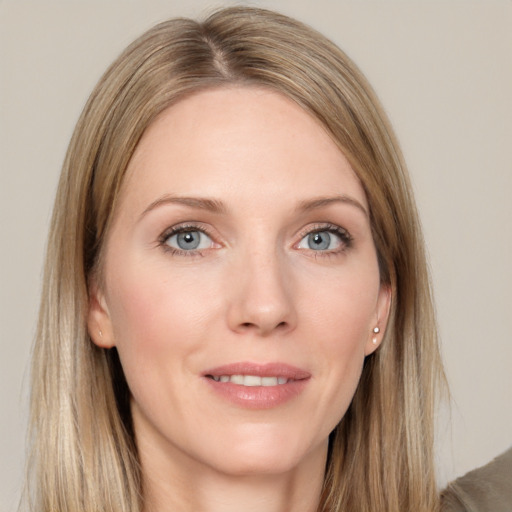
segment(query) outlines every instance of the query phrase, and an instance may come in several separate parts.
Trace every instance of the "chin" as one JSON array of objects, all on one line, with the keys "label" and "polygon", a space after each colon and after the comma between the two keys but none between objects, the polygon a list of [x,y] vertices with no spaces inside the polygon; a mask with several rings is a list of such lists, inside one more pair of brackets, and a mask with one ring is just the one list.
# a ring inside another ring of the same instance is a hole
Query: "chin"
[{"label": "chin", "polygon": [[293,436],[287,435],[268,436],[264,435],[258,436],[256,434],[249,443],[245,438],[239,442],[234,441],[227,443],[223,446],[217,445],[218,450],[214,455],[217,470],[225,474],[234,476],[277,475],[292,471],[313,457],[321,457],[325,459],[327,452],[328,440],[322,441],[311,448],[305,449],[311,444],[304,441],[294,440]]},{"label": "chin", "polygon": [[215,467],[218,471],[226,475],[238,477],[265,476],[270,476],[288,473],[292,471],[299,465],[300,460],[297,456],[291,457],[270,455],[267,457],[250,457],[245,454],[232,453],[228,459],[221,460]]}]

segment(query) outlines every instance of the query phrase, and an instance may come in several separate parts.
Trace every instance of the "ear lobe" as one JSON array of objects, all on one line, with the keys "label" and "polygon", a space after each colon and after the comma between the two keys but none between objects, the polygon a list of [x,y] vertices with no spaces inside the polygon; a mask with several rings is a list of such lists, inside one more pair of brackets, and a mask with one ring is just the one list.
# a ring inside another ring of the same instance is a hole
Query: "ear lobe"
[{"label": "ear lobe", "polygon": [[89,299],[87,323],[89,335],[92,341],[98,346],[104,348],[112,348],[115,344],[110,316],[104,295],[94,279],[91,279],[89,290]]},{"label": "ear lobe", "polygon": [[365,356],[369,355],[375,351],[379,347],[382,342],[386,328],[389,316],[391,304],[391,289],[389,285],[381,285],[379,292],[377,303],[375,324],[371,327],[368,341],[365,348]]}]

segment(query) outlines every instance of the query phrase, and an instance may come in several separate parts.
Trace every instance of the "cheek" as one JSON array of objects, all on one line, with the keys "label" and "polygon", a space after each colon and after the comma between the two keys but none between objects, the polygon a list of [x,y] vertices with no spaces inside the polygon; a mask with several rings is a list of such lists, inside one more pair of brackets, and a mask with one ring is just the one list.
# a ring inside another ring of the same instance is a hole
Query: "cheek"
[{"label": "cheek", "polygon": [[324,391],[319,400],[318,406],[329,419],[326,425],[332,430],[344,415],[353,397],[359,381],[365,357],[365,349],[371,337],[371,330],[375,321],[376,305],[378,294],[378,274],[366,273],[360,276],[354,274],[342,276],[325,284],[323,293],[317,293],[310,303],[310,314],[308,315],[310,338],[316,340],[308,346],[310,358],[316,363],[318,373],[322,379],[320,386]]},{"label": "cheek", "polygon": [[207,331],[204,300],[200,294],[192,295],[186,292],[194,288],[181,281],[179,276],[168,277],[160,265],[120,265],[111,274],[109,301],[109,310],[117,349],[128,384],[135,398],[150,407],[164,382],[178,380],[184,373],[184,362],[190,359],[200,348],[204,341],[198,333]]},{"label": "cheek", "polygon": [[[172,274],[160,265],[151,266],[146,264],[139,267],[135,265],[120,268],[118,273],[113,272],[110,299],[110,312],[117,345],[134,345],[145,350],[160,349],[170,345],[175,349],[181,344],[193,342],[197,327],[206,321],[205,312],[207,303],[212,304],[211,295],[200,281],[198,276],[176,273]],[[200,293],[193,293],[197,289]]]},{"label": "cheek", "polygon": [[158,417],[164,399],[173,404],[173,414],[180,414],[176,409],[180,403],[179,391],[186,388],[191,369],[190,362],[195,360],[207,342],[206,336],[212,331],[211,327],[213,311],[218,309],[212,299],[210,290],[204,286],[198,273],[170,272],[168,267],[158,264],[138,265],[127,261],[111,270],[109,288],[109,309],[116,345],[126,379],[134,399],[146,417]]},{"label": "cheek", "polygon": [[313,288],[313,283],[306,283],[306,287],[315,290],[314,294],[302,307],[304,319],[310,323],[312,329],[317,329],[319,334],[317,338],[321,344],[324,340],[328,345],[330,350],[341,354],[359,349],[364,353],[364,348],[370,337],[376,318],[376,312],[379,289],[379,281],[378,272],[371,272],[366,268],[359,271],[343,272],[322,281],[323,287],[318,286],[320,279],[316,281],[317,286]]}]

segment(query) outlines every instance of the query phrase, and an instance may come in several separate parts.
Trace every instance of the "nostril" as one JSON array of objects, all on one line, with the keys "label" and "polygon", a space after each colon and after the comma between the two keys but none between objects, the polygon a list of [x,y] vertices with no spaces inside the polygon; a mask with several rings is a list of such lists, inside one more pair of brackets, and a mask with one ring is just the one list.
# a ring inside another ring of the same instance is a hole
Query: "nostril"
[{"label": "nostril", "polygon": [[[267,331],[265,327],[266,326],[261,326],[260,327],[258,323],[250,322],[245,322],[240,324],[240,328],[244,330],[250,330],[254,329],[258,330]],[[273,324],[275,325],[269,329],[268,328],[268,331],[275,330],[283,330],[287,328],[288,324],[288,322],[284,321],[282,321],[277,324]]]}]

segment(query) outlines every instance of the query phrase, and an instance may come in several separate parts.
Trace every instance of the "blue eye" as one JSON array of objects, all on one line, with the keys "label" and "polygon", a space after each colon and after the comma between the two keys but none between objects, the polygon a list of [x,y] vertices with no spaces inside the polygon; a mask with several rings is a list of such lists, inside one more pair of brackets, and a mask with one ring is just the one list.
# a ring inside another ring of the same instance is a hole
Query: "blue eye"
[{"label": "blue eye", "polygon": [[182,231],[176,232],[164,239],[164,243],[171,248],[180,251],[192,251],[212,248],[213,242],[210,237],[200,230],[187,229]]},{"label": "blue eye", "polygon": [[309,233],[301,239],[297,247],[300,249],[307,249],[315,251],[334,251],[341,250],[349,246],[351,241],[350,235],[343,229],[336,226],[328,229],[320,230],[316,230]]}]

